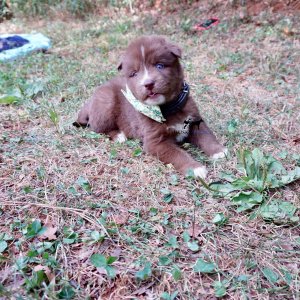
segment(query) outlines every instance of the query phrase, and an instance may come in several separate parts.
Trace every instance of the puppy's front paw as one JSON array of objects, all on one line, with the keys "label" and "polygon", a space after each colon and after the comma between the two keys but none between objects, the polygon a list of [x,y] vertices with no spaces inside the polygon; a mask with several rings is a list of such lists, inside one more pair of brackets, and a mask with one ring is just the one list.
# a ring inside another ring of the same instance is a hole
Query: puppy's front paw
[{"label": "puppy's front paw", "polygon": [[212,155],[211,158],[214,160],[220,159],[226,157],[228,153],[228,149],[226,148],[223,149],[223,150],[219,152]]},{"label": "puppy's front paw", "polygon": [[124,143],[127,139],[127,138],[124,133],[125,132],[120,131],[122,132],[120,132],[115,136],[114,140],[115,142]]},{"label": "puppy's front paw", "polygon": [[202,166],[200,167],[196,167],[198,168],[193,169],[195,177],[199,177],[203,179],[205,179],[207,175],[208,171],[207,171],[206,167]]}]

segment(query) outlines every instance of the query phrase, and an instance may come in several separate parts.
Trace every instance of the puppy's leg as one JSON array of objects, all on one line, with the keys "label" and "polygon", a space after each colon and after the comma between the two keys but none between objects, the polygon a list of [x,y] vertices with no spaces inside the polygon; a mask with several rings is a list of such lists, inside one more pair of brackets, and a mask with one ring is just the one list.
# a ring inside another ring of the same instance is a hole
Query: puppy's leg
[{"label": "puppy's leg", "polygon": [[[101,86],[96,89],[93,95],[90,100],[90,102],[87,106],[88,110],[88,124],[91,130],[98,133],[103,133],[107,134],[112,131],[119,130],[116,124],[115,97],[114,93],[112,89],[109,85],[104,85],[106,86]],[[86,110],[84,105],[83,110],[79,114],[79,118],[86,117]]]},{"label": "puppy's leg", "polygon": [[76,122],[73,123],[74,126],[79,127],[86,127],[88,125],[89,121],[89,111],[91,102],[89,101],[87,101],[80,110]]},{"label": "puppy's leg", "polygon": [[227,153],[227,149],[222,145],[219,143],[216,137],[203,120],[199,125],[200,126],[194,126],[192,127],[190,135],[188,139],[189,142],[201,148],[205,153],[207,155],[214,159],[217,159],[225,157]]},{"label": "puppy's leg", "polygon": [[127,139],[127,138],[124,132],[122,131],[117,130],[113,130],[107,133],[110,138],[115,142],[124,143]]},{"label": "puppy's leg", "polygon": [[170,163],[180,172],[184,175],[186,175],[188,170],[191,169],[194,171],[195,176],[200,177],[204,179],[206,177],[207,173],[206,167],[201,165],[200,163],[194,160],[191,156],[172,141],[172,140],[167,139],[163,141],[154,141],[148,140],[144,141],[144,151],[156,157],[164,163],[166,164]]}]

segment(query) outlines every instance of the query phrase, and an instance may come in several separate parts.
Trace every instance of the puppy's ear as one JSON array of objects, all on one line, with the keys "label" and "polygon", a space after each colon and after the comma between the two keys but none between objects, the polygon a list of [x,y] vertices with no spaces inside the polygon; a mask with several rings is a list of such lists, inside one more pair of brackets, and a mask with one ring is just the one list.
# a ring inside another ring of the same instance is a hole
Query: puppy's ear
[{"label": "puppy's ear", "polygon": [[122,62],[119,62],[117,69],[119,71],[123,70],[122,69]]},{"label": "puppy's ear", "polygon": [[124,54],[123,52],[119,58],[118,63],[117,70],[120,71],[123,69],[124,55]]},{"label": "puppy's ear", "polygon": [[180,48],[176,45],[172,44],[169,44],[169,48],[172,54],[176,56],[177,58],[181,58],[182,56],[182,52],[181,48]]}]

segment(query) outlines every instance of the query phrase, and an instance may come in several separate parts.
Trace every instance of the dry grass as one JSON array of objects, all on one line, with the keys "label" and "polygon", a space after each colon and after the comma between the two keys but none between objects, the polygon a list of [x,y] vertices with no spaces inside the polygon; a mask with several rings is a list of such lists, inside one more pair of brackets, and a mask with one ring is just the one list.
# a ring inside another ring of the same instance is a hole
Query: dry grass
[{"label": "dry grass", "polygon": [[[209,14],[221,15],[224,7],[207,7],[199,4],[199,8],[162,16],[153,11],[133,16],[113,11],[109,17],[92,16],[87,20],[26,21],[21,19],[1,24],[1,33],[37,30],[46,34],[53,40],[53,48],[49,54],[34,54],[10,64],[1,64],[1,91],[40,80],[44,83],[43,92],[33,99],[27,97],[21,105],[1,106],[0,117],[1,134],[0,171],[0,232],[6,233],[7,247],[0,256],[0,299],[13,299],[23,294],[24,298],[51,299],[89,298],[98,299],[159,299],[178,291],[177,299],[215,299],[214,282],[221,281],[226,288],[226,299],[299,299],[299,274],[299,224],[279,225],[265,222],[256,212],[239,213],[228,199],[215,198],[197,182],[179,176],[171,166],[164,166],[155,159],[137,151],[141,146],[138,141],[130,141],[124,145],[114,144],[102,135],[91,135],[87,131],[74,129],[71,125],[80,106],[96,86],[114,75],[119,56],[128,41],[141,34],[158,33],[166,35],[183,46],[186,76],[204,117],[230,150],[229,159],[214,163],[187,145],[189,151],[209,167],[209,181],[218,180],[221,170],[236,173],[236,154],[238,149],[258,147],[280,159],[288,169],[299,165],[300,142],[299,33],[289,34],[300,27],[299,20],[293,16],[270,15],[253,17],[250,23],[243,23],[234,11],[227,10],[219,26],[200,34],[191,33],[187,24],[207,18]],[[299,181],[269,194],[269,199],[279,199],[290,202],[299,208]],[[117,276],[111,280],[103,268],[95,268],[89,258],[95,253],[119,258],[113,263]],[[27,237],[32,221],[38,219],[52,229],[56,237],[38,235]],[[193,268],[198,258],[215,263],[219,267],[215,274],[194,273]],[[49,270],[43,284],[35,281],[35,266],[47,266]],[[144,268],[146,261],[151,263],[152,274],[144,281],[136,279],[136,272]],[[229,218],[228,223],[219,227],[212,223],[213,216],[221,212]],[[192,251],[184,240],[185,232],[199,244],[199,251]],[[279,275],[274,283],[264,275],[267,268]],[[175,196],[170,203],[163,202],[164,188]],[[59,116],[59,122],[52,122],[48,116],[51,109]],[[237,124],[234,132],[228,132],[228,124],[234,120]],[[181,270],[181,278],[176,281],[173,275],[176,268]],[[94,240],[92,231],[98,231],[104,239]],[[162,257],[169,257],[165,266]]]}]

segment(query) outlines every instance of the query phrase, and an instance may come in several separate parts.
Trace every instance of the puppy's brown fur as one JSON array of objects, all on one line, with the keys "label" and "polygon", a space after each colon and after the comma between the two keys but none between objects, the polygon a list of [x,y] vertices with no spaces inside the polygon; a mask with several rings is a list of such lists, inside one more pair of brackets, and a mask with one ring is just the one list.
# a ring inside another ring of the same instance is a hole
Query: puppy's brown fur
[{"label": "puppy's brown fur", "polygon": [[184,120],[201,120],[197,106],[190,95],[184,107],[179,111],[167,117],[165,123],[159,123],[140,113],[133,107],[123,95],[121,90],[126,90],[126,83],[137,99],[149,105],[159,105],[173,101],[177,98],[181,91],[184,81],[183,71],[179,61],[181,54],[180,48],[159,36],[144,36],[132,42],[127,49],[118,68],[120,72],[119,76],[96,88],[95,92],[80,110],[77,122],[81,125],[87,125],[95,132],[108,134],[112,139],[121,141],[127,138],[139,138],[143,143],[144,151],[159,158],[162,162],[173,164],[176,169],[184,174],[189,169],[193,169],[196,176],[205,177],[207,171],[177,144],[184,141],[189,142],[201,148],[207,155],[215,157],[223,157],[225,150],[203,120],[198,125],[193,125],[183,128]]}]

